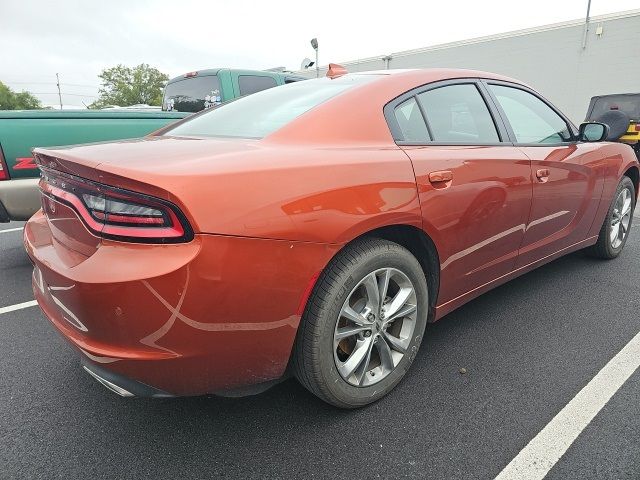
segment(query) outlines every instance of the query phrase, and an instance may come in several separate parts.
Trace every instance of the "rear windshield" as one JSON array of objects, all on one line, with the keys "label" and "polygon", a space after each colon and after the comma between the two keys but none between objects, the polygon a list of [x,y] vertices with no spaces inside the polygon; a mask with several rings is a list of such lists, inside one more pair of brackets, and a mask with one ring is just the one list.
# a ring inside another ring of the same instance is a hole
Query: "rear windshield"
[{"label": "rear windshield", "polygon": [[165,111],[190,112],[197,112],[218,105],[222,102],[219,78],[214,75],[188,78],[166,85],[165,90],[162,108]]},{"label": "rear windshield", "polygon": [[293,83],[269,89],[232,101],[180,124],[165,133],[164,135],[181,136],[230,137],[253,138],[261,138],[277,130],[314,107],[356,85],[370,81],[377,77],[373,75],[355,75],[332,80],[326,78]]},{"label": "rear windshield", "polygon": [[595,120],[603,114],[611,110],[616,110],[621,111],[628,115],[631,120],[640,121],[640,95],[613,95],[609,96],[596,98],[591,112],[589,120]]}]

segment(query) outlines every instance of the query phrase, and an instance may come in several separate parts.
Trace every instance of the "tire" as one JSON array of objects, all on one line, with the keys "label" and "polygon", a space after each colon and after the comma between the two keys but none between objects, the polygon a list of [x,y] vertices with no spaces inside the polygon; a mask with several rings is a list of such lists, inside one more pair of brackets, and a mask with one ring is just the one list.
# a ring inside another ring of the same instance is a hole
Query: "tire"
[{"label": "tire", "polygon": [[[324,401],[341,408],[357,408],[373,403],[391,391],[402,379],[415,358],[423,337],[428,315],[428,289],[424,273],[418,261],[407,249],[393,242],[375,238],[365,238],[345,247],[329,264],[321,275],[309,299],[298,330],[292,364],[294,374],[302,385]],[[357,369],[348,374],[360,357],[364,358]],[[386,302],[376,300],[384,290]],[[384,288],[386,278],[388,289]]]},{"label": "tire", "polygon": [[[608,212],[600,231],[598,239],[596,244],[586,250],[589,255],[596,258],[607,259],[612,259],[617,257],[623,249],[626,243],[631,228],[636,201],[635,186],[629,177],[624,176],[618,185]],[[625,189],[630,199],[629,210],[620,218],[618,213],[621,195],[624,195]],[[613,230],[617,223],[619,235],[612,240]],[[628,224],[626,220],[628,213]]]}]

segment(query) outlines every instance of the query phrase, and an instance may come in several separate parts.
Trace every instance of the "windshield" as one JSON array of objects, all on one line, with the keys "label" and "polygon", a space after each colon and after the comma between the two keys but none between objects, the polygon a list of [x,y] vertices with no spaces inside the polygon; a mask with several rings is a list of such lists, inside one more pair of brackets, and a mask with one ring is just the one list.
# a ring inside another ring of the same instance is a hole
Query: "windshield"
[{"label": "windshield", "polygon": [[222,102],[220,91],[220,83],[218,77],[214,75],[206,75],[206,76],[186,78],[182,80],[168,84],[165,88],[162,110],[166,111],[189,112],[198,112],[207,108],[218,105]]},{"label": "windshield", "polygon": [[597,120],[597,118],[608,111],[620,111],[628,115],[631,120],[640,121],[640,95],[629,94],[631,95],[615,95],[600,97],[596,99],[590,117],[591,120]]},{"label": "windshield", "polygon": [[262,138],[280,128],[314,107],[341,93],[357,84],[361,84],[377,78],[372,75],[360,76],[356,75],[332,80],[327,78],[293,83],[265,90],[223,105],[178,125],[164,135],[184,136]]}]

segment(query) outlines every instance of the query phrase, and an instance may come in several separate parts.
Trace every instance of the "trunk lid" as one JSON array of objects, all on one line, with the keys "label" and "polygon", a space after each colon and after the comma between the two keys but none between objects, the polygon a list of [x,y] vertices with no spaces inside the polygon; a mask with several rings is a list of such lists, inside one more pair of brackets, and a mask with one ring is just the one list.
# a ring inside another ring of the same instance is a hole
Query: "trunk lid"
[{"label": "trunk lid", "polygon": [[[239,168],[249,170],[251,162],[247,160],[250,152],[263,148],[257,140],[234,139],[219,139],[159,136],[108,143],[64,147],[53,149],[35,149],[36,162],[46,171],[57,171],[103,184],[147,195],[168,201],[177,206],[186,216],[192,227],[197,230],[197,224],[180,199],[193,196],[193,179],[220,173],[237,172]],[[70,221],[60,222],[59,225],[70,225]]]},{"label": "trunk lid", "polygon": [[128,180],[161,188],[173,184],[182,177],[196,175],[203,172],[211,172],[215,161],[215,170],[223,170],[237,166],[237,157],[230,162],[225,160],[260,148],[256,140],[234,139],[217,139],[186,137],[157,136],[113,142],[48,149],[34,149],[41,163],[47,167],[99,182],[109,183],[104,179],[114,179],[118,184],[108,183],[114,187],[127,188]]}]

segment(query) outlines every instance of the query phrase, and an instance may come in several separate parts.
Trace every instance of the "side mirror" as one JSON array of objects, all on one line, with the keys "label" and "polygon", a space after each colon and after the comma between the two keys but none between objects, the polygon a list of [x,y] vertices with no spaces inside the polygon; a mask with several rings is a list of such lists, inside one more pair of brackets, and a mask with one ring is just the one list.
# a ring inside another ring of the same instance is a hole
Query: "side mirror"
[{"label": "side mirror", "polygon": [[603,123],[595,122],[585,122],[580,125],[579,130],[579,140],[585,142],[598,142],[603,141],[607,139],[609,135],[609,126]]}]

